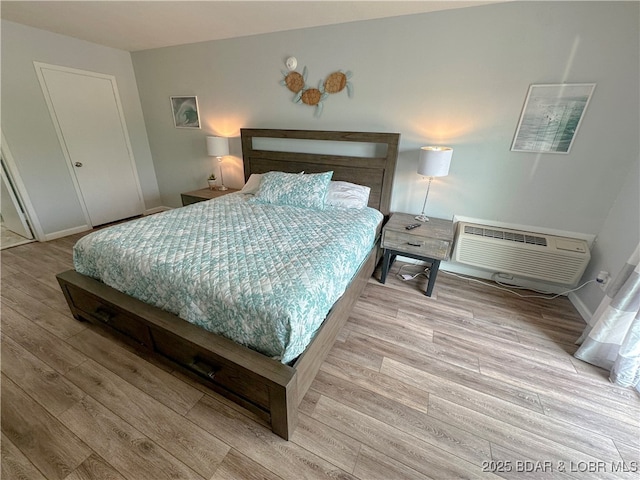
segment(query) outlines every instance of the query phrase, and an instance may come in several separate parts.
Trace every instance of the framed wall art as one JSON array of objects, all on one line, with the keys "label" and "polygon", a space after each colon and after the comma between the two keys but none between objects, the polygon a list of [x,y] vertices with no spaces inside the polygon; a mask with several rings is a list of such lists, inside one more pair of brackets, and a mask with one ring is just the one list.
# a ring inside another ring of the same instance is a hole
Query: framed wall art
[{"label": "framed wall art", "polygon": [[174,124],[175,128],[200,128],[197,98],[196,96],[171,96],[170,98]]},{"label": "framed wall art", "polygon": [[556,153],[568,154],[571,148],[596,84],[550,84],[548,85],[531,85],[528,92],[511,148],[512,151],[523,152]]}]

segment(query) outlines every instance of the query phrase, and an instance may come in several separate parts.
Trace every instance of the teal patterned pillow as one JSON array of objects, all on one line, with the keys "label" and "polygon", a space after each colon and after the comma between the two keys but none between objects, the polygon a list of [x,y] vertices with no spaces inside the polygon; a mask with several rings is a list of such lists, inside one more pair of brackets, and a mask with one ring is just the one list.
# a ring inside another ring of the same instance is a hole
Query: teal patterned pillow
[{"label": "teal patterned pillow", "polygon": [[324,209],[327,190],[334,172],[330,171],[318,174],[295,174],[280,172],[268,172],[263,175],[259,190],[249,202],[256,203],[286,205],[320,210]]}]

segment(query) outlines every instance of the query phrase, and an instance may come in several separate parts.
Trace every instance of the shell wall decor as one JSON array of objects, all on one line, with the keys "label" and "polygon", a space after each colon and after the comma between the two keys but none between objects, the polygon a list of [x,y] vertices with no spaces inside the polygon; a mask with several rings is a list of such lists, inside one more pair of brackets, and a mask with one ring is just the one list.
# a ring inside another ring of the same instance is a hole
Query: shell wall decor
[{"label": "shell wall decor", "polygon": [[[301,73],[291,69],[287,71],[282,70],[283,78],[279,83],[294,93],[293,102],[316,107],[315,116],[319,117],[322,113],[323,109],[323,102],[327,99],[329,95],[336,94],[346,89],[349,98],[353,97],[353,87],[350,81],[352,74],[350,71],[344,71],[340,70],[330,73],[324,80],[320,80],[317,88],[309,86],[307,82],[308,71],[306,65]],[[292,65],[292,56],[287,61],[287,66]]]}]

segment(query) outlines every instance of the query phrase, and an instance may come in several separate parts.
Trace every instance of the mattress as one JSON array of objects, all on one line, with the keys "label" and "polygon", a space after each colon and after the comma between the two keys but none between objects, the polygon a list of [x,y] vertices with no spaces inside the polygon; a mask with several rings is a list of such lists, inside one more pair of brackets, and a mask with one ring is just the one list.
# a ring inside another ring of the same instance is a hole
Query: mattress
[{"label": "mattress", "polygon": [[124,293],[174,314],[185,320],[285,363],[291,362],[304,351],[334,303],[341,296],[376,241],[376,231],[383,214],[371,208],[358,209],[332,208],[314,210],[290,206],[249,203],[242,193],[234,193],[216,199],[153,215],[104,229],[85,236],[74,246],[74,266],[79,273],[95,278]]}]

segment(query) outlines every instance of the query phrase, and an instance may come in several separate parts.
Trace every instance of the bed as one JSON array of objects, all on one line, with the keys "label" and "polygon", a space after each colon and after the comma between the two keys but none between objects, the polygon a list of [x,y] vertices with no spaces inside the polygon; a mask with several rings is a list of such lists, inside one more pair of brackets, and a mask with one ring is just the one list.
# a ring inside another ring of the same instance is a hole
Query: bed
[{"label": "bed", "polygon": [[[257,415],[269,423],[273,432],[287,440],[296,428],[297,408],[376,265],[380,255],[378,240],[380,224],[362,262],[341,296],[333,305],[301,353],[293,349],[284,356],[264,354],[181,319],[178,315],[136,299],[93,278],[73,270],[61,273],[57,277],[73,315],[78,320],[91,322],[109,330],[147,354],[155,355]],[[253,175],[276,171],[280,172],[314,174],[333,171],[332,180],[350,182],[371,187],[368,205],[388,217],[392,181],[396,163],[399,134],[385,133],[255,129],[241,129],[245,180]],[[232,194],[214,201],[216,209],[243,202]],[[206,206],[195,204],[180,210],[201,214],[199,209]],[[326,153],[327,149],[317,145],[328,145],[328,151],[345,153]],[[242,204],[239,208],[250,208]]]}]

